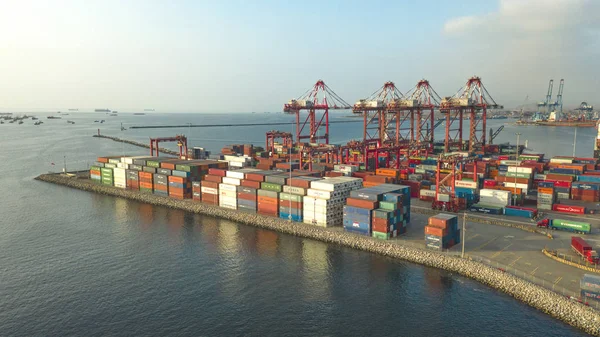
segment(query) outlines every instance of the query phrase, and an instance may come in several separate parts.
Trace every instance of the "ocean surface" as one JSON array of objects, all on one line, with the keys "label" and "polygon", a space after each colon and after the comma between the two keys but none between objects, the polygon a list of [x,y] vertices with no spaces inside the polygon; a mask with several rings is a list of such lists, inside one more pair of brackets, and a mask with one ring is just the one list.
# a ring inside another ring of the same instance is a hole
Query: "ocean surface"
[{"label": "ocean surface", "polygon": [[[143,116],[121,113],[115,118],[101,113],[71,113],[59,120],[46,120],[48,114],[38,113],[45,124],[35,127],[30,119],[21,125],[0,124],[0,336],[155,336],[178,335],[203,336],[533,336],[579,336],[583,333],[486,286],[447,272],[216,219],[61,187],[32,180],[39,174],[62,169],[65,161],[68,169],[85,169],[100,155],[145,155],[147,150],[91,137],[99,129],[104,134],[145,141],[151,136],[165,136],[183,133],[190,135],[190,145],[201,146],[216,152],[225,144],[244,142],[264,145],[264,131],[275,129],[294,132],[292,125],[237,128],[119,129],[134,125],[239,123],[291,121],[293,117],[279,114],[174,114],[148,113]],[[570,155],[573,150],[574,129],[506,126],[495,142],[516,141],[515,132],[521,132],[520,142],[527,140],[532,152]],[[343,142],[361,135],[362,123],[331,124],[331,142]],[[576,153],[581,156],[591,156],[595,129],[578,129]],[[332,120],[349,120],[341,114],[333,114]],[[493,129],[508,120],[488,122]],[[67,119],[75,121],[74,125],[66,124]],[[103,124],[93,122],[106,119]]]}]

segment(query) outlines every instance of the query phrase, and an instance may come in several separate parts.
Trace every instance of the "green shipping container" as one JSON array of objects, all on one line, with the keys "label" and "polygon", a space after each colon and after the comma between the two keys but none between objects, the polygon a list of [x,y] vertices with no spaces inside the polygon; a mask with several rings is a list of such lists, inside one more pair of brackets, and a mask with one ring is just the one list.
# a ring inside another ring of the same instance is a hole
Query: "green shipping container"
[{"label": "green shipping container", "polygon": [[147,166],[155,168],[159,168],[160,166],[160,162],[158,161],[146,161],[146,166]]},{"label": "green shipping container", "polygon": [[101,168],[101,170],[100,170],[103,176],[104,174],[112,176],[113,174],[113,170],[109,168]]},{"label": "green shipping container", "polygon": [[117,167],[116,164],[106,163],[105,166],[105,168],[115,168]]},{"label": "green shipping container", "polygon": [[385,240],[389,240],[391,236],[391,233],[385,233],[373,231],[372,233],[372,237],[378,239]]},{"label": "green shipping container", "polygon": [[283,193],[279,193],[279,199],[283,201],[304,202],[303,201],[303,196],[299,195],[297,195],[281,192]]},{"label": "green shipping container", "polygon": [[506,177],[519,178],[524,178],[529,179],[531,176],[531,174],[529,173],[509,172],[507,172],[506,175]]},{"label": "green shipping container", "polygon": [[552,222],[552,227],[559,229],[564,229],[574,231],[582,232],[587,234],[591,233],[591,226],[589,223],[566,220],[558,219],[553,219]]},{"label": "green shipping container", "polygon": [[261,184],[261,189],[277,192],[282,192],[282,185],[277,184],[273,183],[263,182]]},{"label": "green shipping container", "polygon": [[389,219],[394,218],[394,216],[395,212],[393,210],[379,209],[375,209],[373,212],[373,216],[377,218],[385,219]]},{"label": "green shipping container", "polygon": [[392,202],[379,201],[379,206],[381,209],[390,210],[394,210],[398,209],[398,203]]},{"label": "green shipping container", "polygon": [[95,166],[91,166],[90,169],[91,170],[101,171],[101,167]]}]

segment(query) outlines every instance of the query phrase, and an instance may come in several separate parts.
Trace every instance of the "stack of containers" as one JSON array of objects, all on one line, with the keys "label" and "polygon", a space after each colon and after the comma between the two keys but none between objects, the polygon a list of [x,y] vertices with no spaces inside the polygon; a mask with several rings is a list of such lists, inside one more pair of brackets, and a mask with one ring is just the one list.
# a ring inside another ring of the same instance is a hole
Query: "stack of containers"
[{"label": "stack of containers", "polygon": [[351,177],[335,177],[311,182],[311,186],[307,191],[307,196],[303,198],[303,222],[309,224],[325,227],[340,226],[343,222],[343,208],[346,201],[352,191],[362,188],[362,179]]},{"label": "stack of containers", "polygon": [[113,168],[103,167],[101,169],[101,183],[104,185],[108,185],[112,186],[114,182],[113,177]]},{"label": "stack of containers", "polygon": [[355,165],[334,165],[334,171],[343,173],[344,176],[352,176],[353,173],[357,171],[359,167]]},{"label": "stack of containers", "polygon": [[465,199],[468,204],[472,204],[476,199],[478,195],[478,182],[470,180],[455,180],[455,186],[454,191],[457,198]]},{"label": "stack of containers", "polygon": [[118,166],[120,166],[113,169],[113,172],[114,186],[120,188],[127,188],[127,180],[126,169],[121,166],[126,165],[125,166],[128,164],[120,163],[119,162]]},{"label": "stack of containers", "polygon": [[[134,190],[138,190],[140,189],[139,176],[139,171],[135,170],[126,170],[126,185],[128,189]],[[133,165],[132,163],[130,166]]]},{"label": "stack of containers", "polygon": [[597,301],[600,301],[600,276],[589,274],[584,274],[584,275],[580,282],[580,290],[582,299],[589,299]]},{"label": "stack of containers", "polygon": [[139,181],[139,188],[141,192],[153,193],[153,174],[149,172],[141,171],[139,173],[138,171]]},{"label": "stack of containers", "polygon": [[410,218],[410,194],[409,187],[405,186],[389,184],[383,184],[378,186],[359,189],[351,192],[343,209],[343,224],[346,231],[353,232],[358,234],[367,235],[382,239],[388,239],[406,232],[406,226]]},{"label": "stack of containers", "polygon": [[540,210],[552,210],[552,205],[554,204],[555,198],[553,183],[549,182],[538,182],[537,199],[537,208]]},{"label": "stack of containers", "polygon": [[[280,203],[279,210],[280,218],[287,219],[291,219],[292,221],[303,222],[303,204],[304,198],[307,194],[307,190],[310,186],[311,181],[317,181],[322,179],[309,176],[297,176],[287,180],[286,185],[283,186],[282,191],[279,195]],[[340,169],[347,171],[351,174],[352,169],[344,168]]]},{"label": "stack of containers", "polygon": [[258,191],[261,187],[261,183],[265,181],[265,175],[276,174],[272,171],[254,171],[245,173],[244,178],[241,182],[240,186],[237,186],[237,195],[238,205],[237,203],[238,210],[250,213],[256,213],[258,209]]},{"label": "stack of containers", "polygon": [[511,199],[512,195],[510,191],[499,190],[491,189],[481,189],[479,192],[479,203],[472,205],[470,208],[471,211],[486,213],[491,214],[503,214],[503,208],[511,204]]},{"label": "stack of containers", "polygon": [[218,168],[210,168],[208,171],[208,175],[206,175],[201,183],[201,198],[202,202],[211,204],[215,205],[219,205],[219,184],[221,184],[223,178],[226,174],[226,170]]},{"label": "stack of containers", "polygon": [[192,182],[187,178],[172,175],[168,177],[168,186],[169,184],[168,192],[169,196],[173,198],[180,199],[192,199]]},{"label": "stack of containers", "polygon": [[246,155],[242,156],[229,155],[225,155],[224,158],[230,168],[241,168],[248,167],[252,165],[252,157]]},{"label": "stack of containers", "polygon": [[226,208],[233,209],[238,209],[238,188],[241,187],[241,181],[245,179],[246,174],[258,171],[260,171],[255,169],[241,169],[239,170],[227,170],[225,173],[225,177],[222,177],[222,183],[219,184],[219,206]]},{"label": "stack of containers", "polygon": [[90,179],[94,182],[100,184],[102,183],[102,175],[101,171],[102,167],[98,166],[91,166],[90,169]]},{"label": "stack of containers", "polygon": [[600,200],[600,184],[596,183],[573,182],[571,192],[572,200],[578,200],[590,202],[596,202]]},{"label": "stack of containers", "polygon": [[193,181],[192,184],[192,199],[196,201],[200,201],[202,200],[201,189],[201,182],[199,181]]},{"label": "stack of containers", "polygon": [[460,231],[458,228],[458,217],[455,215],[443,214],[439,214],[429,218],[427,227],[425,225],[425,242],[426,248],[440,251],[444,249],[448,249],[456,244],[460,243]]},{"label": "stack of containers", "polygon": [[153,193],[158,195],[165,196],[169,196],[168,189],[169,191],[168,176],[166,175],[157,173],[153,175],[154,181],[153,189]]},{"label": "stack of containers", "polygon": [[279,214],[279,194],[283,189],[283,185],[285,185],[287,178],[290,175],[286,173],[274,173],[276,174],[265,175],[265,181],[260,183],[260,188],[257,192],[257,213],[277,217]]}]

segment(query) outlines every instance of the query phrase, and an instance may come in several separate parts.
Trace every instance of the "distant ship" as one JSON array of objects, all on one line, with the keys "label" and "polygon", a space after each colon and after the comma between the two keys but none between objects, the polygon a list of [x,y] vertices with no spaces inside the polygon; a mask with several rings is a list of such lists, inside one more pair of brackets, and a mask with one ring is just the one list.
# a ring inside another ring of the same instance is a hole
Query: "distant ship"
[{"label": "distant ship", "polygon": [[61,117],[52,116],[48,116],[47,119],[61,119]]},{"label": "distant ship", "polygon": [[145,115],[145,113],[134,113],[134,115]]},{"label": "distant ship", "polygon": [[68,109],[68,111],[74,111],[74,112],[79,110],[77,109]]},{"label": "distant ship", "polygon": [[144,111],[151,112],[151,111],[155,111],[155,109],[144,109]]},{"label": "distant ship", "polygon": [[109,109],[95,109],[95,112],[111,112],[111,110]]}]

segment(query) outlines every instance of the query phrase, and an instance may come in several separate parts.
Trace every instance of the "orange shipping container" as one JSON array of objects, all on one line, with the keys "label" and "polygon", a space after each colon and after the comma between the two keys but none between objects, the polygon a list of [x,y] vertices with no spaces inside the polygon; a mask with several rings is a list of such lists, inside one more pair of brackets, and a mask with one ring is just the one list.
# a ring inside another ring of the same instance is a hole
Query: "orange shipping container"
[{"label": "orange shipping container", "polygon": [[168,176],[168,182],[171,182],[183,184],[187,182],[188,179],[186,178],[175,176]]},{"label": "orange shipping container", "polygon": [[257,189],[261,187],[261,182],[248,180],[242,180],[241,182],[241,186],[253,188],[255,188]]},{"label": "orange shipping container", "polygon": [[279,199],[278,198],[274,198],[263,196],[258,196],[257,199],[258,204],[270,205],[274,205],[278,207],[279,203]]},{"label": "orange shipping container", "polygon": [[553,188],[547,188],[539,187],[537,191],[539,192],[537,193],[548,194],[553,194],[554,191]]},{"label": "orange shipping container", "polygon": [[373,201],[358,199],[352,198],[348,198],[346,202],[347,205],[349,206],[367,209],[374,209],[378,208],[378,201]]},{"label": "orange shipping container", "polygon": [[428,220],[428,225],[432,227],[435,227],[443,229],[447,229],[448,225],[446,220],[441,219],[433,217],[430,217]]},{"label": "orange shipping container", "polygon": [[428,235],[432,235],[442,237],[447,235],[447,229],[438,228],[438,227],[429,226],[425,226],[425,234]]}]

